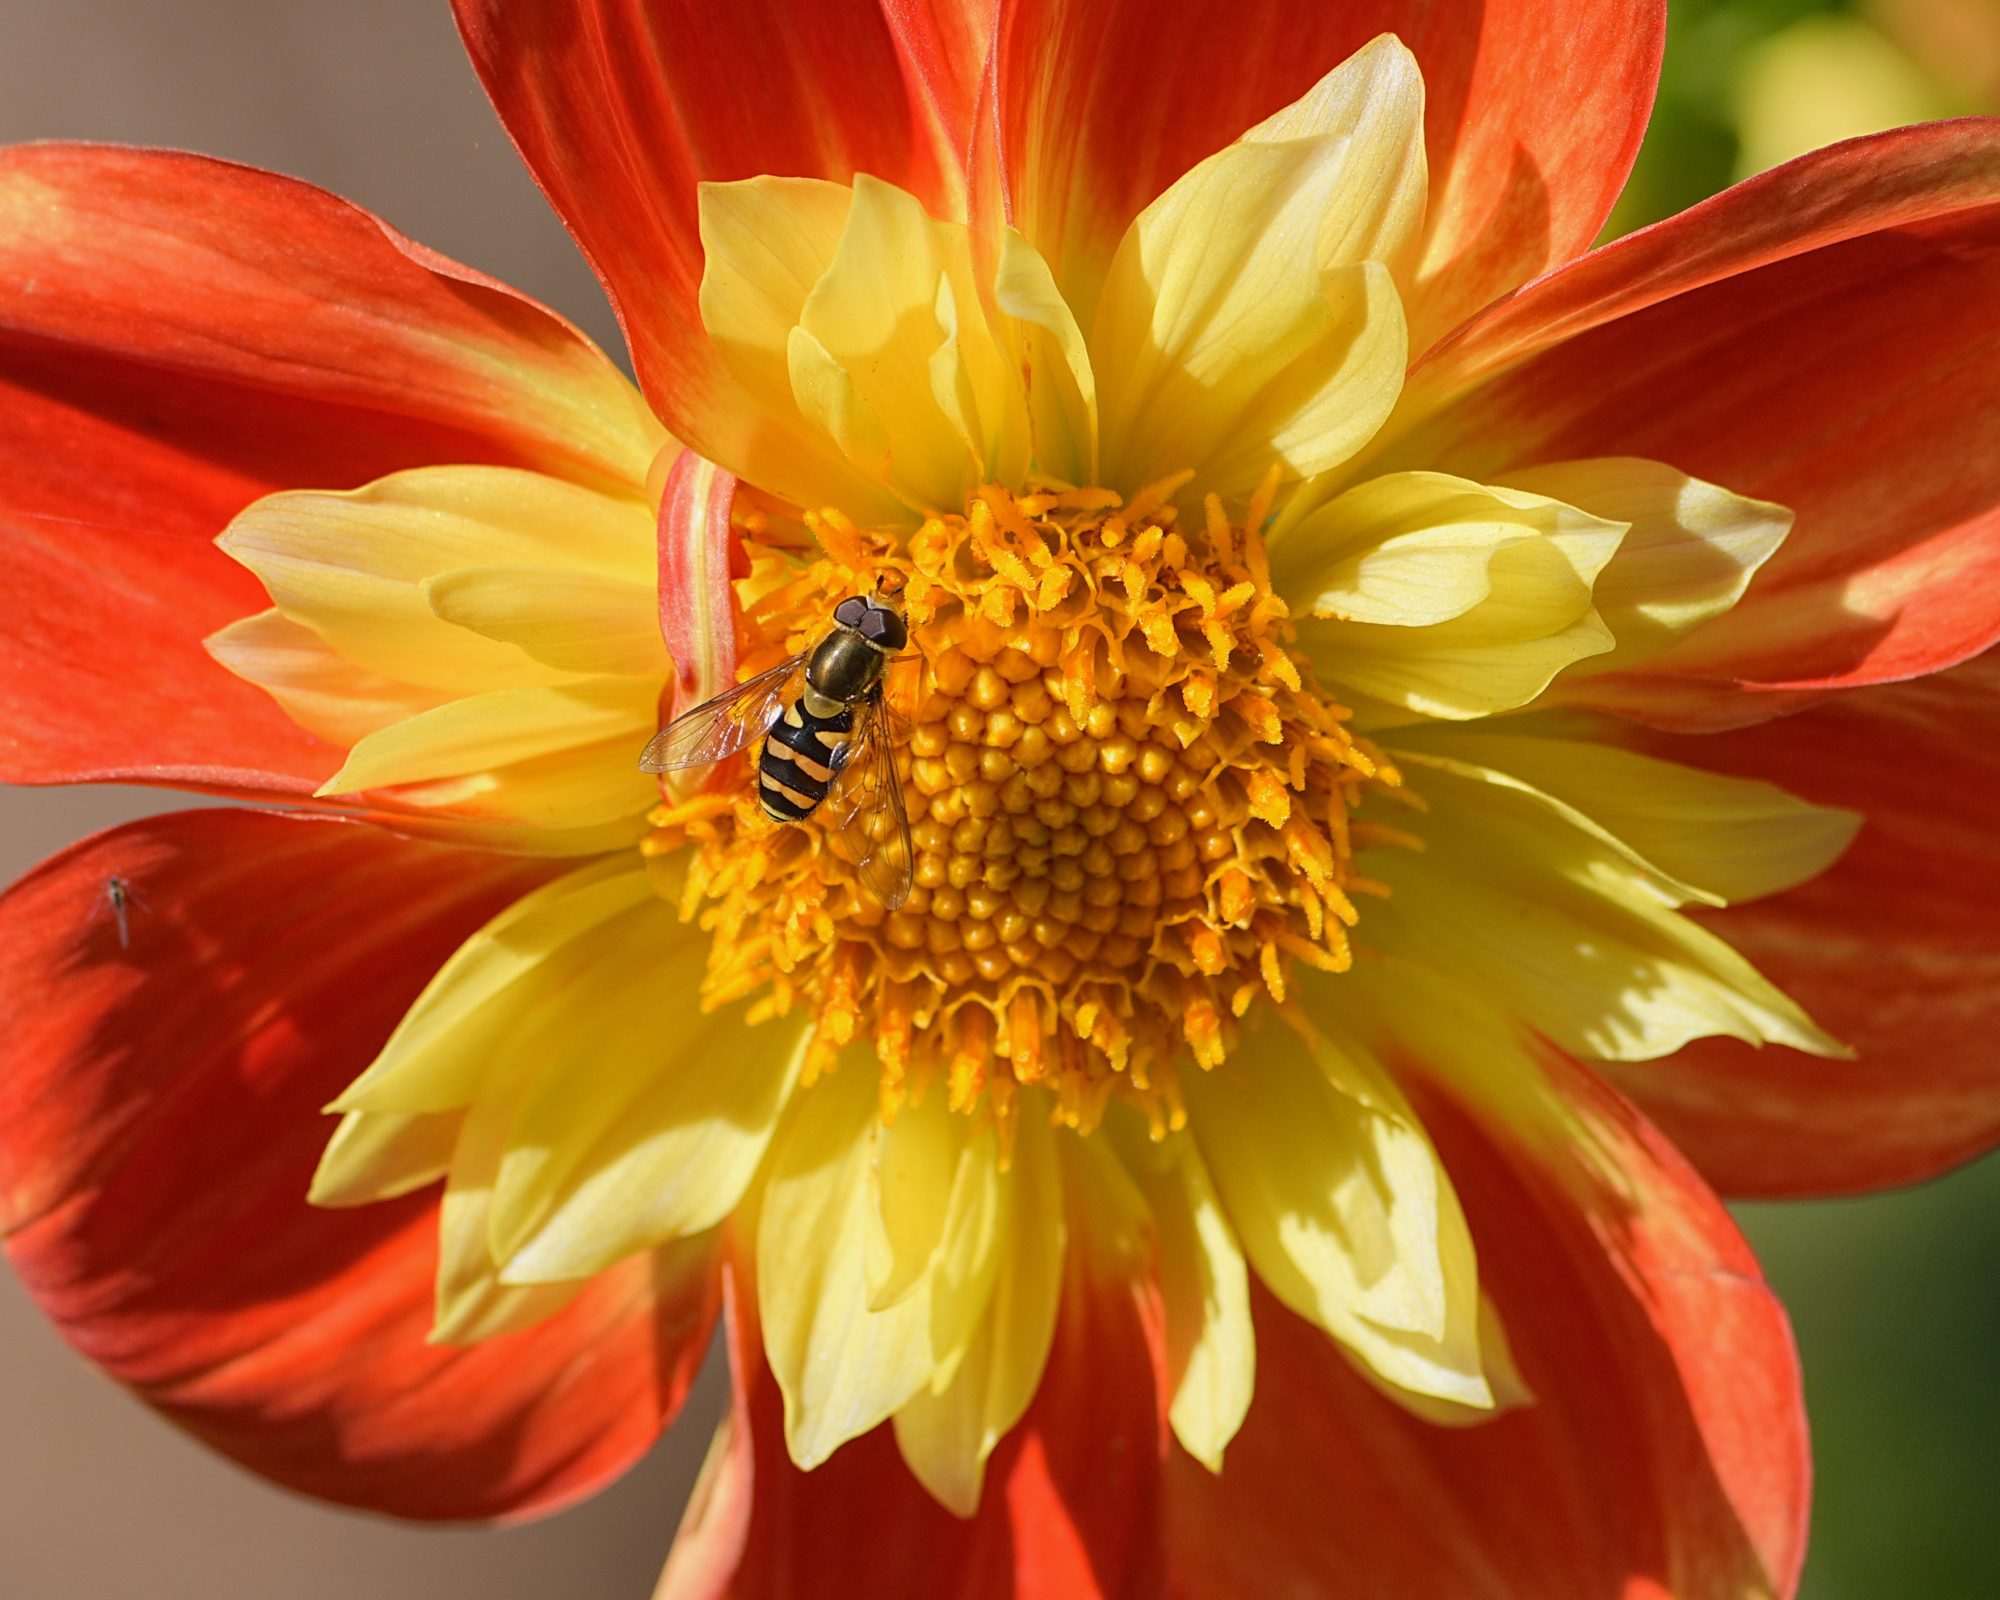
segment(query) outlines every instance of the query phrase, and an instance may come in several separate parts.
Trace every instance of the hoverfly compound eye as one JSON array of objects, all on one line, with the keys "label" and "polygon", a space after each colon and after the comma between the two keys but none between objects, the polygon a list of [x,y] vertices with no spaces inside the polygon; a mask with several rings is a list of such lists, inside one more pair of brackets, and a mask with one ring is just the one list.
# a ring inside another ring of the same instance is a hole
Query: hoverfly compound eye
[{"label": "hoverfly compound eye", "polygon": [[861,596],[853,596],[841,602],[834,610],[834,620],[840,625],[851,628],[865,629],[865,620],[873,611],[866,598]]},{"label": "hoverfly compound eye", "polygon": [[865,638],[888,651],[900,651],[907,643],[907,628],[902,618],[893,611],[880,607],[871,607],[859,626],[859,630]]}]

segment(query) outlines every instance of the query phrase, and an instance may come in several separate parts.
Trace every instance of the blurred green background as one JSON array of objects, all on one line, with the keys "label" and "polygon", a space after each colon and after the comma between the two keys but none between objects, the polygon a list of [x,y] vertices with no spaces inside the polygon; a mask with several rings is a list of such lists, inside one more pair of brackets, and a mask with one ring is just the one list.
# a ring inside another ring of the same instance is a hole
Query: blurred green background
[{"label": "blurred green background", "polygon": [[[1803,1355],[1817,1471],[1813,1534],[1802,1600],[1989,1600],[2000,1595],[2000,1156],[1918,1189],[1856,1201],[1738,1206],[1737,1213],[1793,1318]],[[1829,142],[1917,120],[2000,110],[2000,0],[1675,0],[1659,101],[1638,168],[1607,233],[1624,233],[1690,205],[1736,180]]]},{"label": "blurred green background", "polygon": [[1990,1157],[1943,1180],[1910,1191],[1849,1201],[1739,1206],[1736,1211],[1793,1320],[1803,1357],[1817,1478],[1804,1600],[1989,1600],[2000,1595],[2000,1261],[2000,1157]]},{"label": "blurred green background", "polygon": [[1658,99],[1637,168],[1606,233],[1612,237],[1685,208],[1735,181],[1824,144],[1910,122],[2000,110],[2000,0],[1670,0],[1667,54]]}]

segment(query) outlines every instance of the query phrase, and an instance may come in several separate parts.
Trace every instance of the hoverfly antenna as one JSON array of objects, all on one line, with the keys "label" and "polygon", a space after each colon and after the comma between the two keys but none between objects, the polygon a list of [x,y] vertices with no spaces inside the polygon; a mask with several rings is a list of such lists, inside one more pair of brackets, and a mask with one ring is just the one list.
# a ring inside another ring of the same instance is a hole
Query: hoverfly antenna
[{"label": "hoverfly antenna", "polygon": [[878,598],[900,608],[902,595],[907,583],[906,575],[894,569],[885,569],[878,573],[875,586],[875,593]]}]

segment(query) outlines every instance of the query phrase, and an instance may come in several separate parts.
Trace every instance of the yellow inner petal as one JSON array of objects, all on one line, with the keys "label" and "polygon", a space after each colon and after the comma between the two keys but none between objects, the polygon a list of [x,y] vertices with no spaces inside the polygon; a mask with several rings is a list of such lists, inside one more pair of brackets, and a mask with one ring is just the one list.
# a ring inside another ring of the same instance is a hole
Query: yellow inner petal
[{"label": "yellow inner petal", "polygon": [[1156,1144],[1140,1142],[1129,1123],[1122,1123],[1121,1154],[1144,1195],[1156,1233],[1166,1341],[1167,1376],[1171,1389],[1169,1419],[1180,1445],[1212,1472],[1222,1471],[1224,1452],[1245,1418],[1254,1391],[1255,1355],[1248,1272],[1243,1250],[1194,1139],[1183,1133]]},{"label": "yellow inner petal", "polygon": [[1301,635],[1322,675],[1379,701],[1429,717],[1463,719],[1514,709],[1534,700],[1565,667],[1613,648],[1614,639],[1594,605],[1593,586],[1618,549],[1627,529],[1546,497],[1431,473],[1407,472],[1372,479],[1346,492],[1287,530],[1273,554],[1273,581],[1314,619],[1301,625]]},{"label": "yellow inner petal", "polygon": [[1832,1056],[1843,1050],[1729,946],[1678,911],[1679,896],[1622,850],[1530,790],[1434,768],[1421,781],[1428,807],[1422,853],[1386,852],[1376,868],[1392,891],[1371,924],[1382,949],[1436,965],[1504,1003],[1563,1047],[1579,1054],[1625,1060],[1656,1059],[1697,1038],[1719,1034]]},{"label": "yellow inner petal", "polygon": [[874,1086],[863,1071],[836,1074],[796,1101],[776,1146],[759,1204],[757,1243],[758,1294],[767,1355],[784,1396],[788,1445],[793,1459],[808,1469],[824,1460],[841,1444],[881,1423],[929,1383],[935,1366],[929,1299],[919,1295],[871,1313],[866,1257],[874,1207],[868,1171],[877,1135]]},{"label": "yellow inner petal", "polygon": [[1382,1071],[1357,1054],[1270,1028],[1251,1069],[1230,1065],[1188,1083],[1192,1126],[1257,1273],[1291,1309],[1321,1325],[1389,1385],[1478,1408],[1493,1404],[1479,1356],[1477,1279],[1470,1237],[1447,1177],[1414,1116]]},{"label": "yellow inner petal", "polygon": [[964,1291],[971,1274],[943,1283],[933,1305],[934,1333],[947,1343],[930,1387],[907,1400],[894,1414],[895,1435],[905,1462],[940,1502],[959,1515],[970,1516],[979,1504],[986,1460],[1033,1398],[1054,1334],[1065,1261],[1064,1199],[1057,1173],[1052,1134],[1044,1124],[1023,1126],[1009,1171],[999,1184],[1000,1212],[994,1228],[983,1297]]}]

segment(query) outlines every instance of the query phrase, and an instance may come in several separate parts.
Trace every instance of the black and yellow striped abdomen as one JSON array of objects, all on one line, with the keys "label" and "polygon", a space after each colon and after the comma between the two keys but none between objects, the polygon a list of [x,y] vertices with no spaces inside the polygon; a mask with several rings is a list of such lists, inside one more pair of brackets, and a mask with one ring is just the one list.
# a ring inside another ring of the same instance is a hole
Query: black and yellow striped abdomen
[{"label": "black and yellow striped abdomen", "polygon": [[760,756],[760,800],[767,815],[780,822],[799,822],[810,816],[827,795],[852,733],[855,711],[852,705],[841,705],[829,716],[817,716],[795,699],[769,731]]}]

